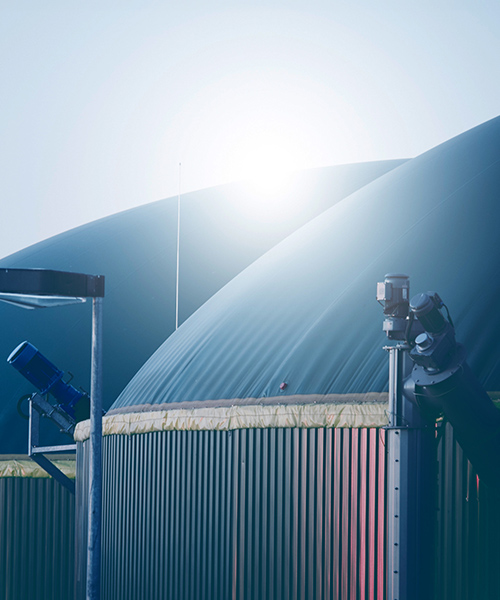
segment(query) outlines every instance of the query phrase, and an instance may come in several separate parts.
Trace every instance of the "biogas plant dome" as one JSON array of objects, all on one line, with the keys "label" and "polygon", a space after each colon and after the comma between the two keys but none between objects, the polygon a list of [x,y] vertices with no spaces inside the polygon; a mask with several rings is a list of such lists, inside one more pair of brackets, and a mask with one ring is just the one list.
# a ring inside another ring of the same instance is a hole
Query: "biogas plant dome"
[{"label": "biogas plant dome", "polygon": [[[408,273],[412,295],[435,290],[449,307],[458,340],[468,349],[468,363],[488,392],[500,391],[497,342],[500,331],[500,312],[495,308],[500,289],[497,230],[500,219],[500,119],[492,120],[400,165],[343,199],[278,244],[225,285],[173,332],[130,381],[103,419],[103,495],[102,598],[248,598],[387,598],[389,565],[389,535],[404,519],[386,509],[401,487],[388,481],[397,461],[389,460],[387,440],[396,438],[388,425],[388,361],[382,309],[376,301],[376,284],[388,273]],[[431,551],[422,581],[436,581],[436,597],[452,600],[463,587],[463,572],[482,598],[492,595],[482,585],[495,577],[498,527],[482,486],[455,441],[454,431],[446,424],[429,463],[439,464],[438,489],[424,496],[439,527],[429,538],[441,559],[433,561]],[[80,496],[77,519],[85,530],[89,459],[89,422],[77,424],[77,487]],[[79,598],[84,596],[86,538],[79,540]],[[468,540],[468,551],[454,552],[450,536]],[[481,576],[475,565],[484,565],[488,575]],[[481,496],[481,511],[473,499]],[[432,498],[441,498],[437,509]]]},{"label": "biogas plant dome", "polygon": [[[178,198],[169,198],[124,211],[60,234],[2,259],[0,268],[42,268],[105,275],[103,363],[103,402],[106,410],[141,366],[175,329],[176,313],[177,212]],[[246,182],[229,184],[183,194],[180,199],[180,260],[178,317],[180,324],[218,290],[252,262],[302,225],[356,190],[401,164],[404,159],[319,168],[296,173],[287,186],[274,195],[271,211],[267,194]],[[0,302],[0,318],[2,325],[0,352],[5,358],[24,340],[30,341],[62,371],[74,374],[73,385],[87,389],[90,373],[90,306],[55,307],[48,311],[24,311]],[[21,419],[16,408],[17,401],[34,391],[5,361],[0,361],[3,400],[0,406],[0,452],[24,452],[27,438],[27,422]],[[43,437],[45,444],[68,443],[54,428],[47,428]],[[28,408],[22,403],[21,412]]]},{"label": "biogas plant dome", "polygon": [[[497,231],[500,220],[500,117],[469,131],[409,161],[335,205],[264,255],[218,292],[170,336],[138,372],[112,406],[107,420],[110,430],[130,427],[143,432],[149,428],[168,427],[168,411],[210,408],[210,418],[220,418],[219,426],[290,426],[303,419],[307,425],[357,424],[382,425],[386,421],[387,356],[383,349],[382,310],[375,300],[376,283],[388,272],[401,272],[410,275],[412,294],[435,289],[444,300],[453,316],[458,338],[468,349],[468,362],[488,391],[500,391],[499,356],[495,342],[500,333],[500,312],[495,308],[500,289],[500,256]],[[338,411],[323,406],[337,403]],[[213,411],[216,406],[232,410]]]}]

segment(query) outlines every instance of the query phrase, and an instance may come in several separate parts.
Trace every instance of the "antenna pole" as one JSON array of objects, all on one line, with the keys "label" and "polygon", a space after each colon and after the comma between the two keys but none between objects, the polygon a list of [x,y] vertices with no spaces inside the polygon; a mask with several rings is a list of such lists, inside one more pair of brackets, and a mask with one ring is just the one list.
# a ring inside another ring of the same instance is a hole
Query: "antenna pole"
[{"label": "antenna pole", "polygon": [[181,163],[179,163],[178,195],[177,210],[177,240],[176,263],[176,291],[175,328],[177,331],[179,324],[179,269],[180,263],[179,259],[180,255],[180,219],[181,197]]}]

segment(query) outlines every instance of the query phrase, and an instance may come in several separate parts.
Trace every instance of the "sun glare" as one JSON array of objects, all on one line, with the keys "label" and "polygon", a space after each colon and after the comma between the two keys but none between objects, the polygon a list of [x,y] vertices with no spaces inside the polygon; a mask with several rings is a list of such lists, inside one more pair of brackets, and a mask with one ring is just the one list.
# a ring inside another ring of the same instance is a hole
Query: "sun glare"
[{"label": "sun glare", "polygon": [[290,205],[291,201],[290,190],[294,173],[303,167],[302,147],[297,138],[285,131],[271,131],[267,130],[250,132],[238,140],[233,149],[231,157],[231,168],[236,180],[243,181],[248,192],[247,201],[241,208],[251,219],[256,219],[265,222],[272,222],[277,219],[283,218],[284,214],[293,213],[294,207]]},{"label": "sun glare", "polygon": [[292,173],[300,167],[299,154],[292,140],[288,136],[266,133],[254,134],[242,141],[238,152],[240,165],[241,178],[248,181],[253,189],[264,196],[271,196],[282,191],[286,185]]},{"label": "sun glare", "polygon": [[[284,215],[285,211],[293,211],[291,187],[296,172],[323,165],[321,157],[328,150],[333,162],[336,157],[343,157],[349,151],[353,137],[352,119],[344,121],[339,115],[344,115],[342,98],[325,106],[317,99],[322,97],[322,90],[306,79],[298,82],[291,75],[272,71],[265,76],[249,72],[217,81],[205,89],[203,95],[194,99],[190,105],[184,108],[179,124],[184,139],[182,153],[187,163],[202,165],[207,180],[214,182],[245,182],[245,189],[250,192],[242,194],[241,201],[249,204],[241,208],[250,218],[271,221]],[[164,144],[168,148],[168,138]]]}]

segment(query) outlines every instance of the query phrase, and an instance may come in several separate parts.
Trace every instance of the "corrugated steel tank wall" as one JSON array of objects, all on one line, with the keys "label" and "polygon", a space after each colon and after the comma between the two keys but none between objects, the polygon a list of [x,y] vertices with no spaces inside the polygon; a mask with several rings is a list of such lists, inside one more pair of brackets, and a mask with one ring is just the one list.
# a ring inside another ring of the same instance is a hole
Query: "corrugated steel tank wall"
[{"label": "corrugated steel tank wall", "polygon": [[[121,599],[298,599],[313,598],[385,600],[386,511],[385,500],[386,470],[385,431],[376,429],[269,429],[225,431],[178,431],[104,438],[104,479],[102,600]],[[453,438],[451,427],[446,426],[438,444],[439,471],[438,476],[435,600],[481,600],[500,597],[500,579],[497,566],[500,562],[500,520],[494,499],[483,486],[477,486],[476,476]],[[79,444],[78,477],[87,469],[87,443]],[[85,554],[81,552],[79,570],[84,580]],[[85,498],[78,503],[78,512],[85,511]],[[84,598],[84,584],[77,597]]]},{"label": "corrugated steel tank wall", "polygon": [[86,567],[88,536],[88,511],[89,481],[89,465],[90,467],[89,454],[90,446],[88,442],[84,444],[77,444],[76,477],[76,528],[75,533],[77,554],[76,558],[75,575],[75,597],[83,599],[86,597]]},{"label": "corrugated steel tank wall", "polygon": [[500,521],[499,500],[489,491],[487,487],[479,482],[471,465],[464,457],[460,446],[455,440],[451,426],[447,423],[441,432],[438,427],[438,487],[437,510],[436,586],[435,600],[480,600],[500,598]]},{"label": "corrugated steel tank wall", "polygon": [[75,497],[55,480],[46,478],[2,477],[0,481],[0,599],[5,600],[66,600],[74,597],[75,537]]},{"label": "corrugated steel tank wall", "polygon": [[[384,600],[385,460],[385,431],[373,429],[250,429],[229,432],[207,431],[179,431],[128,436],[108,436],[104,441],[103,574],[103,599],[154,599],[297,598],[367,598]],[[79,461],[79,468],[84,469],[84,461]]]}]

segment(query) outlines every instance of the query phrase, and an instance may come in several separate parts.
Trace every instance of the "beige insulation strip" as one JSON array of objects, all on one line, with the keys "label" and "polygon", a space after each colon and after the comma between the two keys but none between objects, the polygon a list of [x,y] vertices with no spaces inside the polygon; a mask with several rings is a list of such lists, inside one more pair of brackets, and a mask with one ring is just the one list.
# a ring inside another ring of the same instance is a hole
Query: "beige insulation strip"
[{"label": "beige insulation strip", "polygon": [[[346,428],[381,427],[388,424],[386,403],[366,403],[360,404],[353,403],[286,405],[239,405],[228,407],[213,407],[189,409],[158,410],[147,412],[115,414],[103,418],[103,435],[129,435],[172,430],[217,430],[222,431],[253,428],[328,428],[341,427]],[[90,434],[90,421],[83,421],[77,425],[74,438],[78,442],[86,441]]]},{"label": "beige insulation strip", "polygon": [[292,405],[315,404],[352,404],[384,402],[388,402],[388,393],[367,392],[365,393],[333,394],[298,394],[286,396],[281,395],[268,397],[207,400],[201,400],[195,401],[191,400],[173,403],[151,404],[136,404],[109,410],[108,415],[160,411],[170,411],[174,405],[176,410],[183,409],[213,408],[255,405]]},{"label": "beige insulation strip", "polygon": [[[50,478],[49,474],[31,459],[11,459],[7,460],[0,460],[0,478],[12,477],[27,478]],[[68,478],[75,479],[76,473],[76,465],[75,460],[54,460],[52,461]]]}]

